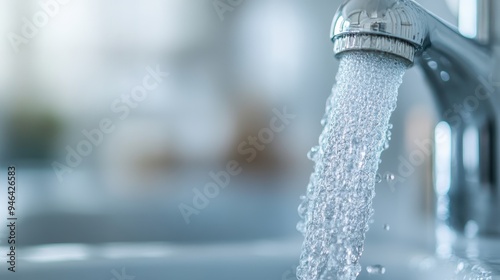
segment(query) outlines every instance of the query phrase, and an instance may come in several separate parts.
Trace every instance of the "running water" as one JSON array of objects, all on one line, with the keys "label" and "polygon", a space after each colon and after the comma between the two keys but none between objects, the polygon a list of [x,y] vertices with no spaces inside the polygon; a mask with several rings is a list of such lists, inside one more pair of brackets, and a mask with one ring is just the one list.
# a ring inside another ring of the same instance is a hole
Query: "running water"
[{"label": "running water", "polygon": [[306,195],[302,197],[298,210],[302,220],[297,224],[297,228],[305,237],[297,273],[298,278],[304,280],[324,280],[329,279],[350,280],[355,279],[362,269],[359,262],[363,249],[364,241],[370,219],[373,213],[372,202],[375,192],[376,175],[381,153],[388,145],[390,125],[389,120],[392,112],[396,108],[397,94],[406,66],[402,60],[378,53],[360,52],[349,52],[342,56],[338,73],[336,79],[337,83],[327,103],[326,115],[322,123],[325,127],[319,139],[319,146],[312,148],[307,157],[315,162],[315,171],[311,176]]}]

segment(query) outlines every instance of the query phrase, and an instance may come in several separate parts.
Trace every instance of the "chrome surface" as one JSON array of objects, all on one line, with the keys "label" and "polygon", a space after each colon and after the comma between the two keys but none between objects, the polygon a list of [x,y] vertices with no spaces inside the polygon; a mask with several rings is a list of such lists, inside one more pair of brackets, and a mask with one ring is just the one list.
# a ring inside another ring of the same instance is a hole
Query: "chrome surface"
[{"label": "chrome surface", "polygon": [[385,36],[372,35],[368,34],[360,34],[356,35],[347,35],[339,36],[334,42],[334,53],[341,53],[350,50],[375,50],[392,54],[405,59],[410,63],[413,63],[415,55],[415,46],[406,41]]},{"label": "chrome surface", "polygon": [[493,4],[491,0],[476,0],[477,10],[476,17],[476,35],[475,39],[480,42],[485,44],[490,43],[491,35],[491,27],[490,25],[492,13],[491,14],[492,8],[492,4]]},{"label": "chrome surface", "polygon": [[490,8],[491,6],[490,12],[490,16],[489,16],[491,28],[490,27],[489,31],[492,37],[490,41],[493,45],[500,46],[500,20],[494,18],[494,15],[498,17],[498,15],[500,12],[500,1],[492,1],[494,0],[490,1]]},{"label": "chrome surface", "polygon": [[[500,184],[498,176],[500,172],[500,143],[498,139],[500,128],[500,109],[498,65],[499,20],[494,17],[476,17],[479,37],[475,40],[462,36],[458,30],[433,15],[415,2],[410,0],[347,0],[341,5],[333,21],[331,37],[334,43],[334,50],[337,56],[347,51],[360,50],[384,52],[401,57],[418,65],[424,72],[436,98],[442,121],[448,125],[451,132],[448,140],[444,142],[436,132],[435,149],[449,149],[450,153],[440,153],[440,158],[435,161],[434,171],[438,203],[437,212],[438,218],[459,232],[464,232],[473,228],[478,234],[500,236]],[[478,0],[478,14],[500,15],[500,1],[488,1]],[[439,168],[442,163],[450,168]],[[483,7],[493,7],[488,10]]]},{"label": "chrome surface", "polygon": [[[331,37],[334,43],[336,54],[351,50],[374,50],[387,52],[404,58],[413,63],[414,52],[422,47],[427,34],[427,25],[420,19],[424,16],[419,9],[408,0],[402,0],[398,1],[390,0],[383,0],[379,1],[345,1],[341,6],[337,12],[331,28]],[[358,35],[363,34],[371,36],[362,36],[361,39],[352,39],[353,34]],[[369,38],[374,35],[378,35],[375,40]],[[346,40],[352,44],[344,44]],[[409,49],[408,46],[413,46],[413,49]]]}]

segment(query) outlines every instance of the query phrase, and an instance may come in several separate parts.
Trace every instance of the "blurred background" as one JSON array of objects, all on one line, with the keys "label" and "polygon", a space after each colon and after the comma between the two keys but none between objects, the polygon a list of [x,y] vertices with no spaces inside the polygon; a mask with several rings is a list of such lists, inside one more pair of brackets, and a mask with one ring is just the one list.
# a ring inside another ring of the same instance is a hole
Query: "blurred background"
[{"label": "blurred background", "polygon": [[[106,0],[73,0],[48,7],[52,14],[44,19],[42,1],[1,0],[0,7],[0,58],[0,162],[3,167],[0,178],[7,182],[7,166],[16,165],[18,180],[17,213],[18,217],[19,270],[29,277],[45,270],[48,279],[65,279],[66,268],[93,260],[123,260],[113,266],[100,264],[102,269],[81,271],[91,279],[112,278],[111,270],[126,266],[138,280],[142,270],[124,262],[131,259],[169,255],[174,260],[199,256],[210,247],[210,258],[226,254],[228,260],[241,254],[259,259],[286,253],[286,262],[266,261],[276,279],[280,279],[298,261],[301,237],[295,228],[299,196],[304,192],[314,165],[305,156],[311,147],[317,145],[326,99],[330,94],[338,64],[333,55],[329,34],[330,23],[341,0],[298,1],[294,0],[250,0],[234,6],[219,6],[218,1],[200,0]],[[402,180],[378,183],[374,219],[368,238],[368,246],[381,243],[412,244],[433,250],[434,227],[430,159],[427,155],[425,162]],[[392,119],[394,126],[391,147],[383,155],[380,174],[397,174],[400,162],[416,149],[414,139],[429,140],[437,119],[432,98],[419,69],[411,68],[405,76],[397,109]],[[181,213],[180,204],[192,205],[196,192],[213,180],[208,174],[225,170],[227,163],[234,160],[242,169],[218,195],[210,199],[207,207],[190,216],[188,225]],[[148,74],[147,66],[170,74],[123,118],[111,108],[115,102],[130,94]],[[285,108],[296,117],[249,161],[249,154],[240,153],[238,147],[270,126],[271,120]],[[91,151],[72,167],[67,165],[68,149],[76,151],[79,144],[88,138],[81,132],[99,129],[102,119],[112,119],[114,131],[103,134],[102,143],[92,146]],[[188,279],[216,279],[207,276],[215,267],[192,271],[203,265],[201,261],[175,270],[171,267],[165,274],[174,279],[178,275],[192,275]],[[445,0],[423,0],[418,2],[453,24],[457,21]],[[224,266],[228,279],[241,278],[242,266]],[[63,175],[54,170],[54,161],[67,166]],[[265,280],[263,269],[246,272]],[[4,255],[6,230],[3,225],[0,231]],[[7,216],[6,207],[1,207],[0,218],[3,222]],[[6,205],[5,189],[1,196],[1,205]],[[192,251],[174,251],[175,245]],[[233,250],[218,244],[232,244]],[[383,230],[385,224],[390,225],[390,231]]]}]

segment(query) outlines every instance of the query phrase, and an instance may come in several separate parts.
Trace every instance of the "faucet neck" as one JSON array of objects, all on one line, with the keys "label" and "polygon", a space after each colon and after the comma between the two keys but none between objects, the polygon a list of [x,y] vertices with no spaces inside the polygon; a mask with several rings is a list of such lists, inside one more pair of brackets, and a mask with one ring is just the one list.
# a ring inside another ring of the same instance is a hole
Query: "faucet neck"
[{"label": "faucet neck", "polygon": [[458,28],[461,34],[466,37],[474,39],[479,42],[486,45],[490,44],[492,40],[492,33],[493,25],[495,20],[491,12],[492,7],[496,1],[494,0],[456,0],[456,7],[458,18]]},{"label": "faucet neck", "polygon": [[[500,12],[500,1],[496,0],[490,0],[491,9],[490,10],[490,21],[491,25],[490,34],[492,34],[492,42],[496,47],[500,48],[500,17],[499,19]],[[496,53],[499,54],[500,56],[500,53]]]}]

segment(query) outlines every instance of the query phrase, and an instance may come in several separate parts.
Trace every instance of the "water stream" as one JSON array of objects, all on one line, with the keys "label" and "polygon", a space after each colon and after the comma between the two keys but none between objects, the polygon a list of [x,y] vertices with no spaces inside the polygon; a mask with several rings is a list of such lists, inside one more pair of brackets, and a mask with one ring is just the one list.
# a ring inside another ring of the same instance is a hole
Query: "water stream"
[{"label": "water stream", "polygon": [[373,213],[372,200],[375,194],[376,175],[382,151],[388,147],[390,128],[389,119],[396,106],[398,90],[406,69],[404,62],[394,57],[378,53],[358,52],[348,52],[341,59],[335,87],[327,103],[326,114],[322,122],[324,129],[319,139],[319,146],[312,148],[308,155],[315,164],[315,168],[304,196],[298,210],[302,219],[296,228],[305,235],[297,273],[298,278],[304,280],[322,280],[329,279],[348,280],[355,279],[362,269],[359,262],[363,249],[365,234],[368,230],[369,221]]}]

